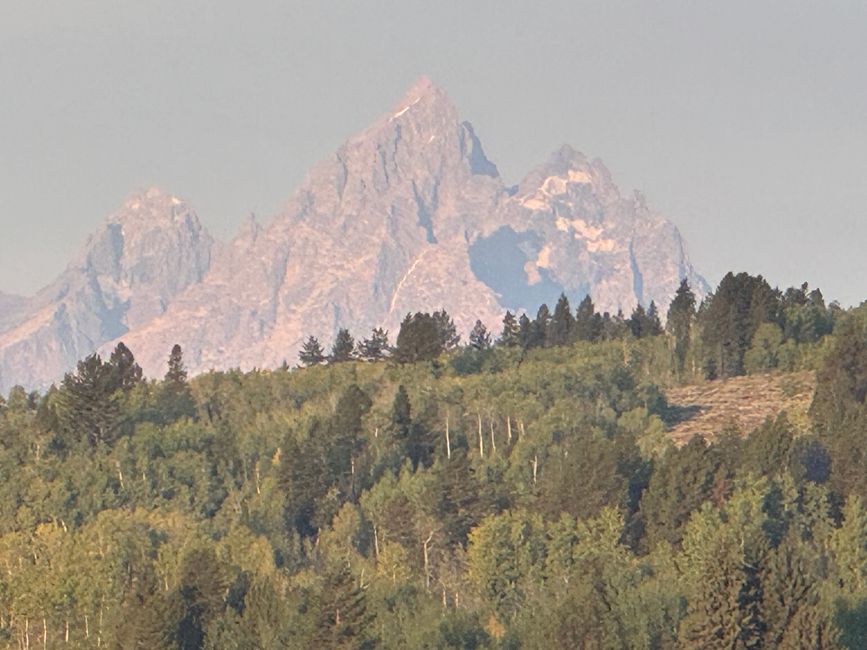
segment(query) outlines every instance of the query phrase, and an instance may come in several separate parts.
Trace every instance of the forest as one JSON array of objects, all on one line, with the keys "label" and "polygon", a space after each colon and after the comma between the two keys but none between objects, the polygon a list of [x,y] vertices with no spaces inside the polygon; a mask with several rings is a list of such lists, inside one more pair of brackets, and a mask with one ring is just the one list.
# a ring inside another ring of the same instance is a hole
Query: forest
[{"label": "forest", "polygon": [[[168,369],[163,380],[145,380],[132,352],[120,343],[107,360],[92,354],[43,395],[15,387],[0,403],[0,645],[11,648],[211,649],[336,648],[501,649],[596,648],[867,648],[867,406],[867,307],[843,309],[806,285],[778,291],[760,276],[731,273],[700,303],[684,281],[664,316],[652,304],[627,315],[597,313],[589,296],[574,308],[565,296],[533,315],[505,313],[501,331],[490,332],[479,322],[464,342],[445,310],[407,314],[399,332],[339,333],[327,347],[311,335],[294,367],[187,375],[180,345],[167,352]],[[669,435],[672,414],[667,389],[751,374],[782,385],[792,372],[815,372],[816,387],[807,419],[781,413],[750,432],[731,426],[676,446]]]}]

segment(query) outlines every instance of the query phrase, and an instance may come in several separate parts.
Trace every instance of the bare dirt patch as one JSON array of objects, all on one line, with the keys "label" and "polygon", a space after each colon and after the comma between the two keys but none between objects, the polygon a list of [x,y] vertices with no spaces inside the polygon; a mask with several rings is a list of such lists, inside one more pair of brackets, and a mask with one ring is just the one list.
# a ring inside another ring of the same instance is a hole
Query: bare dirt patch
[{"label": "bare dirt patch", "polygon": [[806,430],[809,424],[807,413],[815,390],[815,375],[811,370],[793,373],[780,373],[753,375],[672,388],[666,394],[669,406],[665,416],[665,420],[671,436],[678,445],[686,443],[693,435],[701,435],[710,440],[722,431],[734,427],[743,434],[747,434],[759,426],[768,418],[774,418],[784,410],[797,429]]}]

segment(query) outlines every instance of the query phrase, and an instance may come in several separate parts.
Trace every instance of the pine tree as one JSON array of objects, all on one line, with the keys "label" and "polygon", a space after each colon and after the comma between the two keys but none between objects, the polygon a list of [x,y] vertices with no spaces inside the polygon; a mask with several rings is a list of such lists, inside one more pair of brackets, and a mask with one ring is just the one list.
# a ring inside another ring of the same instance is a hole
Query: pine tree
[{"label": "pine tree", "polygon": [[689,285],[688,280],[684,277],[668,309],[666,321],[666,329],[673,340],[673,352],[675,371],[679,376],[684,371],[687,356],[691,342],[691,335],[695,314],[696,298]]},{"label": "pine tree", "polygon": [[186,383],[188,375],[183,360],[183,353],[180,344],[175,344],[171,350],[168,362],[168,370],[165,376],[165,382],[178,385]]},{"label": "pine tree", "polygon": [[458,335],[455,325],[451,317],[444,308],[433,313],[432,317],[436,324],[442,350],[446,352],[453,350],[458,347],[460,340],[460,335]]},{"label": "pine tree", "polygon": [[518,334],[520,345],[524,350],[529,349],[533,341],[533,334],[532,336],[533,328],[532,323],[526,314],[522,314],[520,317],[518,322],[519,326],[519,332]]},{"label": "pine tree", "polygon": [[320,597],[313,647],[340,650],[364,650],[376,647],[377,641],[373,633],[374,628],[373,621],[375,617],[367,608],[365,593],[357,584],[347,565],[343,565],[340,569],[333,571],[328,575]]},{"label": "pine tree", "polygon": [[469,336],[469,343],[471,347],[477,350],[488,350],[491,346],[491,337],[485,325],[479,320],[477,320]]},{"label": "pine tree", "polygon": [[535,319],[531,324],[528,344],[527,345],[528,348],[542,347],[547,344],[547,337],[548,327],[551,319],[549,309],[547,305],[543,303],[539,308]]},{"label": "pine tree", "polygon": [[657,307],[654,301],[652,299],[646,314],[646,325],[644,328],[644,336],[657,336],[663,333],[663,329],[660,320]]},{"label": "pine tree", "polygon": [[501,334],[497,342],[500,345],[507,347],[515,347],[520,345],[520,329],[517,319],[511,311],[506,311],[505,315],[502,322],[503,326]]},{"label": "pine tree", "polygon": [[320,364],[326,360],[321,346],[317,338],[311,335],[302,345],[302,349],[299,353],[299,359],[303,365],[308,367]]},{"label": "pine tree", "polygon": [[[406,316],[402,322],[397,338],[393,358],[400,363],[409,363],[432,360],[444,352],[444,342],[446,338],[455,339],[448,333],[454,329],[452,324],[450,331],[443,332],[443,318],[424,313],[417,312]],[[446,312],[437,312],[443,314]]]},{"label": "pine tree", "polygon": [[352,360],[355,347],[355,342],[348,329],[342,328],[339,330],[331,351],[330,362],[344,362]]},{"label": "pine tree", "polygon": [[699,313],[702,336],[702,347],[705,352],[704,364],[706,375],[724,377],[744,374],[744,356],[752,341],[753,335],[761,324],[767,322],[778,323],[780,319],[780,301],[779,292],[772,289],[761,276],[754,277],[744,273],[734,274],[728,273],[721,281],[715,293],[710,296]]},{"label": "pine tree", "polygon": [[67,373],[63,381],[58,399],[58,415],[66,431],[78,440],[85,439],[92,445],[112,442],[118,434],[121,421],[120,404],[112,397],[115,392],[114,373],[111,366],[102,362],[98,354],[93,354],[78,363],[76,373]]},{"label": "pine tree", "polygon": [[389,351],[388,336],[388,332],[380,328],[374,328],[371,333],[370,337],[363,340],[359,346],[359,356],[366,361],[377,361],[385,358]]},{"label": "pine tree", "polygon": [[595,313],[595,307],[589,294],[583,298],[576,311],[575,322],[575,332],[577,340],[588,341],[596,341],[602,336],[603,324],[603,320],[599,315]]},{"label": "pine tree", "polygon": [[409,434],[410,427],[412,423],[411,414],[411,406],[408,394],[403,384],[399,384],[392,405],[392,429],[393,435],[399,439],[406,439]]},{"label": "pine tree", "polygon": [[546,329],[546,340],[548,345],[555,346],[562,346],[572,344],[575,328],[575,319],[572,314],[570,305],[568,299],[562,292],[555,307],[554,313]]},{"label": "pine tree", "polygon": [[187,372],[183,360],[183,353],[180,344],[175,344],[171,350],[168,362],[168,369],[163,382],[160,398],[160,409],[166,421],[174,421],[183,417],[194,417],[196,412],[195,404],[187,378]]},{"label": "pine tree", "polygon": [[132,353],[129,349],[123,342],[119,342],[112,353],[108,362],[112,376],[110,381],[115,390],[121,390],[128,392],[142,381],[142,369],[136,362]]},{"label": "pine tree", "polygon": [[644,307],[639,303],[635,308],[627,322],[630,331],[635,338],[642,338],[645,334],[645,330],[647,318]]}]

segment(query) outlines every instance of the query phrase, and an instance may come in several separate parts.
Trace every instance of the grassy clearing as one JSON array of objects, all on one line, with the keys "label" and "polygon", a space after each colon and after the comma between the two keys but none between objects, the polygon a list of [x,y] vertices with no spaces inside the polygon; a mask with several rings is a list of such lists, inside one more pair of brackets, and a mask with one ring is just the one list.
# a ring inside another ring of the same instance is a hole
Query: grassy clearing
[{"label": "grassy clearing", "polygon": [[673,388],[667,391],[669,406],[665,419],[671,436],[679,446],[697,434],[710,440],[722,430],[734,428],[745,435],[763,423],[767,417],[774,418],[783,410],[798,430],[805,431],[810,423],[807,414],[815,389],[815,374],[811,370],[793,373],[779,373],[752,375]]}]

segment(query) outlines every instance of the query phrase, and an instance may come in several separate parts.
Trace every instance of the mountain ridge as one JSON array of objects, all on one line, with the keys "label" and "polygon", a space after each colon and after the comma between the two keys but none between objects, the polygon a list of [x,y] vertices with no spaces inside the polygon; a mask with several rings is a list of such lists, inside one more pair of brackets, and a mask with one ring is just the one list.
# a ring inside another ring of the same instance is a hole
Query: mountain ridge
[{"label": "mountain ridge", "polygon": [[[680,233],[670,222],[650,210],[639,193],[623,197],[603,163],[564,145],[512,187],[506,186],[470,123],[462,120],[446,92],[423,76],[385,113],[312,168],[281,209],[265,225],[249,219],[226,245],[213,241],[184,200],[153,187],[131,196],[89,241],[66,283],[89,286],[89,298],[71,302],[60,292],[49,290],[64,281],[64,274],[36,296],[51,296],[18,325],[17,354],[8,333],[0,330],[0,388],[7,389],[21,377],[40,386],[57,379],[80,357],[97,349],[106,354],[123,339],[151,377],[161,375],[171,345],[180,343],[191,372],[230,367],[273,367],[294,358],[304,337],[312,334],[327,342],[341,326],[363,336],[373,327],[385,327],[394,333],[406,312],[444,308],[452,315],[460,331],[467,332],[477,318],[496,329],[505,309],[531,310],[565,292],[575,302],[589,292],[600,311],[625,311],[654,300],[663,310],[684,276],[701,296],[708,288],[690,264]],[[15,367],[28,362],[35,371],[21,374]],[[72,307],[76,318],[57,318]]]}]

